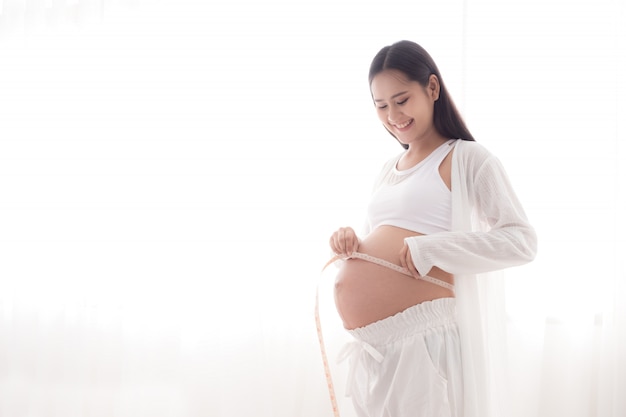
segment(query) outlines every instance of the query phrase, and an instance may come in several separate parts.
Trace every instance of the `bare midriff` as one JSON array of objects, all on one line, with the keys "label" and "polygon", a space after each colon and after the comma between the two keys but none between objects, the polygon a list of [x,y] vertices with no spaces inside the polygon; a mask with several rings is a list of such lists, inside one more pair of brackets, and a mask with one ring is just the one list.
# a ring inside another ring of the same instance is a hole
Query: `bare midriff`
[{"label": "bare midriff", "polygon": [[[402,273],[361,259],[347,259],[341,266],[336,277],[334,294],[336,306],[345,328],[350,329],[359,328],[391,316],[420,303],[446,297],[454,297],[453,291],[423,280],[413,278]],[[380,226],[370,233],[359,245],[358,252],[364,253],[400,265],[399,254],[404,244],[404,238],[421,234],[393,226]],[[426,273],[432,277],[453,284],[454,280],[452,275],[435,267]]]}]

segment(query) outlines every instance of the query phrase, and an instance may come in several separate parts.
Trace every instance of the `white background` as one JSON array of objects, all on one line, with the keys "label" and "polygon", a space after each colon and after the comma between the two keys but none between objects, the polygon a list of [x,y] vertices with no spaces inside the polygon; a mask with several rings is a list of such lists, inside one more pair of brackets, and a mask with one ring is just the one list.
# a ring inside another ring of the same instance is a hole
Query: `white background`
[{"label": "white background", "polygon": [[[595,371],[598,340],[613,353],[625,336],[610,327],[622,319],[617,301],[625,294],[623,254],[624,170],[624,5],[616,1],[469,1],[409,2],[304,1],[122,2],[0,1],[0,391],[0,416],[155,415],[324,415],[328,413],[312,321],[312,298],[332,230],[345,224],[360,227],[372,180],[383,162],[401,149],[378,123],[370,99],[366,73],[373,55],[383,46],[404,38],[419,42],[432,54],[474,137],[501,158],[541,239],[536,262],[508,272],[507,308],[521,344],[519,356],[529,358],[527,415],[591,416],[591,409],[609,414],[617,409],[610,390],[576,383]],[[563,358],[563,367],[586,360],[591,365],[555,385],[545,378],[550,323],[559,323],[556,357]],[[552,385],[553,400],[536,391]],[[607,364],[609,369],[624,365],[622,356]]]}]

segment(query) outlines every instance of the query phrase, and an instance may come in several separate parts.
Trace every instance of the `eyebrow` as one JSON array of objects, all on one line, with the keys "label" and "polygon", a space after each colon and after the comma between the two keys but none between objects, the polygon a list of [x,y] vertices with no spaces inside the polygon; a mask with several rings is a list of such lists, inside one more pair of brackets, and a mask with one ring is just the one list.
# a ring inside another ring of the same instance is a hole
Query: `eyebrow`
[{"label": "eyebrow", "polygon": [[[393,99],[404,94],[408,93],[408,91],[405,91],[398,93],[392,96],[391,99]],[[376,99],[373,101],[378,102],[385,101],[382,99]]]}]

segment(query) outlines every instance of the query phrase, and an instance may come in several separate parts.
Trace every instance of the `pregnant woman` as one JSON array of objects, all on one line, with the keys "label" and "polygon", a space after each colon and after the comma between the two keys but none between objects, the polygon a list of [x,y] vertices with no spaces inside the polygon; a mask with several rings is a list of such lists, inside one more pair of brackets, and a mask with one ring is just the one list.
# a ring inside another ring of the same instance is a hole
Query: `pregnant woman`
[{"label": "pregnant woman", "polygon": [[403,417],[414,416],[487,417],[492,410],[487,401],[491,395],[487,372],[481,369],[487,357],[479,352],[484,338],[479,334],[486,309],[480,304],[497,301],[478,297],[477,275],[531,262],[536,253],[536,237],[498,159],[474,140],[454,105],[432,58],[420,45],[409,41],[402,41],[381,49],[372,62],[369,74],[371,95],[379,118],[385,128],[404,149],[385,163],[376,182],[367,211],[367,225],[360,237],[351,226],[339,228],[330,238],[331,249],[341,261],[335,284],[335,304],[344,326],[357,342],[350,356],[348,391],[359,417]]}]

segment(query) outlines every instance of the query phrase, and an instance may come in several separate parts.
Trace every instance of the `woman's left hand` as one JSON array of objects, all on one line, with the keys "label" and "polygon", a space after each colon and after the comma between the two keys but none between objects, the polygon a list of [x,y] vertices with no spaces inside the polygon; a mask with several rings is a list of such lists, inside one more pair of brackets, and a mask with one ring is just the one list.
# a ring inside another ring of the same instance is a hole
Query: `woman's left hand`
[{"label": "woman's left hand", "polygon": [[405,242],[403,247],[400,252],[400,262],[401,266],[407,269],[411,273],[414,278],[419,279],[420,275],[417,270],[414,264],[412,259],[410,250],[406,242]]}]

